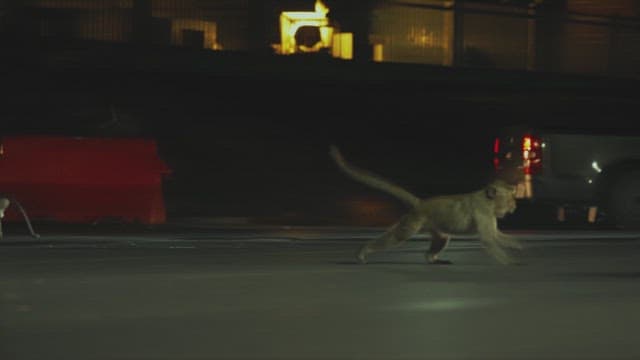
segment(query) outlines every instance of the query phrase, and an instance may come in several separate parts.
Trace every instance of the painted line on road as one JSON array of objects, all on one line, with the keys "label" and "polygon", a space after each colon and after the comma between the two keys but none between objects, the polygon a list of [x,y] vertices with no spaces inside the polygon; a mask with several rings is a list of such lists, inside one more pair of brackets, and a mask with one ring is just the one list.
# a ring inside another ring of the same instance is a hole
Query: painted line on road
[{"label": "painted line on road", "polygon": [[397,304],[393,306],[384,308],[385,310],[402,311],[420,311],[441,312],[448,311],[471,310],[489,307],[495,307],[503,305],[506,301],[504,299],[486,298],[446,298],[431,300],[427,300],[423,302],[414,302]]}]

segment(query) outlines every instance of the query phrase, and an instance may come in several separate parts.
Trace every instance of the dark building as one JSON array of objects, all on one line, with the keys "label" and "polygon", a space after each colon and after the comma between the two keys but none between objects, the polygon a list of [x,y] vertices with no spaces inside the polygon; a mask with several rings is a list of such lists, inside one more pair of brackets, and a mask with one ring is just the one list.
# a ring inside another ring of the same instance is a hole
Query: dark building
[{"label": "dark building", "polygon": [[[571,72],[637,76],[640,68],[640,0],[553,0],[468,1],[420,0],[397,1],[387,0],[337,1],[325,1],[329,11],[327,16],[333,32],[353,34],[352,48],[355,58],[391,62]],[[68,38],[112,42],[125,42],[207,49],[215,51],[245,51],[252,50],[273,51],[280,43],[280,14],[284,11],[314,11],[314,1],[189,0],[5,0],[0,3],[0,28],[5,36],[23,41],[35,38]],[[300,34],[310,34],[307,26],[299,29]]]}]

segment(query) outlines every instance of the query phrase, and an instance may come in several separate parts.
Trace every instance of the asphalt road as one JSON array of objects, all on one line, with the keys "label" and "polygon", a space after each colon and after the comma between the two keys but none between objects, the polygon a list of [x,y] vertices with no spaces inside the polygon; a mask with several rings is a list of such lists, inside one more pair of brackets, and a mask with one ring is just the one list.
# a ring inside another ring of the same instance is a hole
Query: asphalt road
[{"label": "asphalt road", "polygon": [[455,263],[447,266],[425,265],[422,254],[428,244],[419,237],[400,248],[372,256],[368,265],[356,265],[352,257],[360,244],[379,230],[287,228],[264,230],[220,230],[129,235],[56,234],[34,241],[25,237],[7,236],[0,245],[0,359],[635,359],[640,358],[640,233],[556,233],[519,232],[528,248],[519,255],[523,265],[502,267],[487,256],[473,238],[455,239],[443,256]]}]

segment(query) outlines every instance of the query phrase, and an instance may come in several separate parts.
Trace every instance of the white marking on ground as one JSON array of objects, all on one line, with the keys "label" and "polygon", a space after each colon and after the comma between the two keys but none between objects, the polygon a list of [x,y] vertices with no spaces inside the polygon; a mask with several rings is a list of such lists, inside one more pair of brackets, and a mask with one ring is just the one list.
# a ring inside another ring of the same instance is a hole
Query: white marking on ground
[{"label": "white marking on ground", "polygon": [[487,298],[472,298],[445,298],[443,299],[428,300],[421,302],[415,302],[399,304],[389,308],[390,310],[411,311],[432,311],[436,312],[447,311],[455,311],[467,309],[474,309],[495,306],[505,302],[497,299]]}]

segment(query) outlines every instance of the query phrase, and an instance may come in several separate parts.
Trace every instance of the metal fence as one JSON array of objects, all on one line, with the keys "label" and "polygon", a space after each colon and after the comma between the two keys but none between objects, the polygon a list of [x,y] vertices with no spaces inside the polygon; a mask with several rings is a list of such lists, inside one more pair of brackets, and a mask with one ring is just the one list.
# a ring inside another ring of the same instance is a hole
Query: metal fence
[{"label": "metal fence", "polygon": [[217,50],[238,50],[247,48],[247,0],[210,0],[206,1],[194,0],[22,0],[18,1],[6,1],[0,6],[5,31],[18,32],[23,36],[32,36],[83,39],[112,42],[130,42],[142,39],[155,44],[186,46]]},{"label": "metal fence", "polygon": [[412,2],[402,1],[387,1],[375,8],[371,16],[371,41],[382,49],[383,61],[515,69],[542,70],[583,73],[606,73],[625,76],[640,76],[640,17],[601,16],[587,15],[568,11],[552,18],[530,6],[500,6],[484,3],[462,2],[460,7],[451,2],[431,0],[416,1]]}]

